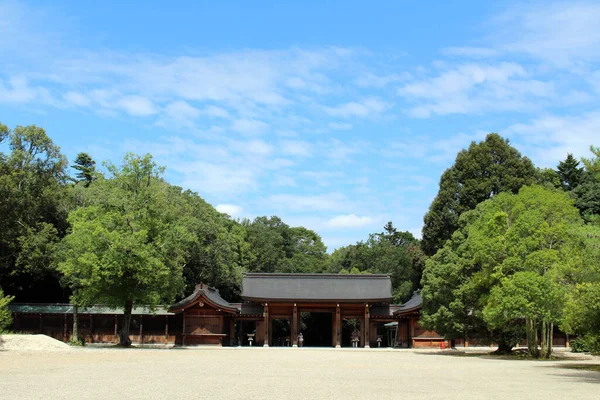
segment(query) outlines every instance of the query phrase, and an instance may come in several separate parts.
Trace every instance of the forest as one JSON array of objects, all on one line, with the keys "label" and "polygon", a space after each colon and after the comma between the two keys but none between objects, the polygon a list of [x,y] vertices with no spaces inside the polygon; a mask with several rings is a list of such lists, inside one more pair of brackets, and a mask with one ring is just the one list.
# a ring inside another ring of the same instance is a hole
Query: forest
[{"label": "forest", "polygon": [[394,302],[401,303],[409,299],[414,290],[422,288],[423,308],[422,324],[449,338],[486,338],[500,344],[500,351],[510,351],[522,337],[541,339],[542,350],[529,348],[533,356],[548,357],[552,345],[547,342],[555,326],[578,335],[580,347],[600,351],[600,189],[600,148],[591,147],[591,157],[578,160],[569,154],[552,169],[539,169],[499,135],[495,133],[459,152],[454,163],[440,176],[439,191],[425,216],[421,240],[389,223],[362,241],[328,252],[319,235],[308,228],[290,226],[275,215],[237,220],[219,212],[197,193],[171,184],[164,179],[165,167],[158,165],[151,155],[126,154],[118,165],[106,161],[99,166],[91,154],[80,153],[71,164],[43,128],[35,126],[0,126],[0,174],[0,330],[10,324],[7,302],[70,302],[79,306],[101,303],[131,311],[132,306],[169,304],[187,295],[199,281],[218,288],[224,299],[238,301],[243,272],[330,273],[386,273],[392,277]]}]

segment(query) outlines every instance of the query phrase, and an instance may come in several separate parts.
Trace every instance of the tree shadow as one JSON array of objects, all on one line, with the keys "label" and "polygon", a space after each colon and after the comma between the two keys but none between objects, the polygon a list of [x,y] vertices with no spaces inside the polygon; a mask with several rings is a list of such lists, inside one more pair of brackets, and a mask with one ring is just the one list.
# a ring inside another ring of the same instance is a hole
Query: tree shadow
[{"label": "tree shadow", "polygon": [[563,378],[570,378],[576,381],[590,383],[600,384],[600,364],[591,364],[584,363],[580,364],[560,364],[549,366],[550,368],[574,371],[569,373],[557,373],[551,375]]}]

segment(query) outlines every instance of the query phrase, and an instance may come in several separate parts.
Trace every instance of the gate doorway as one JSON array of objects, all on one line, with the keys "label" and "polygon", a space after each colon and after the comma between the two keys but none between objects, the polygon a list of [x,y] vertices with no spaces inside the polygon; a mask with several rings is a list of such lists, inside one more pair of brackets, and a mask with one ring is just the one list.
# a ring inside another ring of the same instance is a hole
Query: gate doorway
[{"label": "gate doorway", "polygon": [[360,319],[356,318],[351,318],[347,319],[342,319],[342,347],[353,347],[352,342],[353,334],[358,334],[359,342],[357,343],[357,347],[365,346],[360,339],[362,337],[361,324]]},{"label": "gate doorway", "polygon": [[332,347],[333,339],[333,313],[329,312],[300,312],[300,331],[303,335],[304,341],[304,346],[313,347]]},{"label": "gate doorway", "polygon": [[277,318],[272,320],[272,327],[271,325],[272,333],[272,338],[269,345],[276,346],[282,346],[287,347],[291,346],[291,326],[290,319],[286,318]]}]

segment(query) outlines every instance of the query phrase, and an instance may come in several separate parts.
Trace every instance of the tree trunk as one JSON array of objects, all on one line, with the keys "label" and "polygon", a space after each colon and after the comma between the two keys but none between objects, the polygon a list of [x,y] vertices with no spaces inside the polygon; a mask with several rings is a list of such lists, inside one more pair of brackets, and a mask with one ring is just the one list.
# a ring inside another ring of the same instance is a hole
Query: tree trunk
[{"label": "tree trunk", "polygon": [[537,324],[535,320],[526,317],[526,333],[528,346],[528,350],[531,356],[535,358],[539,358],[538,341],[538,333]]},{"label": "tree trunk", "polygon": [[120,346],[127,347],[131,346],[131,341],[129,337],[130,326],[132,310],[132,300],[127,300],[125,304],[122,327],[120,334]]},{"label": "tree trunk", "polygon": [[73,329],[71,341],[74,342],[78,342],[79,340],[78,325],[78,305],[75,304],[73,307]]},{"label": "tree trunk", "polygon": [[541,357],[547,359],[551,357],[552,351],[553,327],[553,322],[542,321],[542,330]]},{"label": "tree trunk", "polygon": [[500,339],[498,341],[498,347],[496,351],[495,350],[495,354],[503,355],[510,354],[512,351],[512,344],[511,344],[507,341]]}]

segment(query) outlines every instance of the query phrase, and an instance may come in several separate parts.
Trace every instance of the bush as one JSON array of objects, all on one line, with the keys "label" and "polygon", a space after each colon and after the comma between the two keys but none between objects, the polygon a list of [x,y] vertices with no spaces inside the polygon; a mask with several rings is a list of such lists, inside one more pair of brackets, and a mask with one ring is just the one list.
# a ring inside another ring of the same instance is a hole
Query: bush
[{"label": "bush", "polygon": [[8,308],[8,304],[15,298],[12,296],[8,296],[4,297],[4,293],[0,287],[0,332],[2,332],[6,329],[11,326],[12,322],[12,313]]},{"label": "bush", "polygon": [[600,354],[600,336],[585,335],[581,337],[572,341],[571,344],[571,351],[577,353],[589,352],[596,355]]},{"label": "bush", "polygon": [[80,336],[78,340],[76,340],[72,337],[69,339],[68,344],[72,346],[84,346],[85,344],[84,338]]}]

